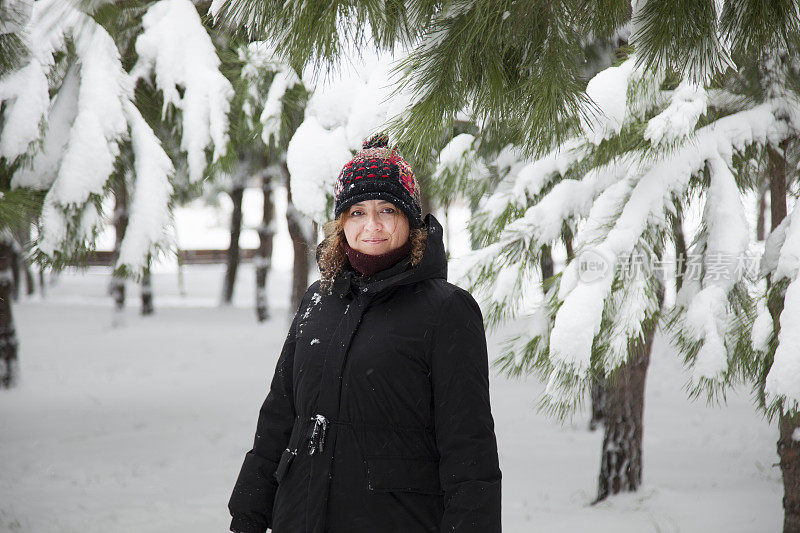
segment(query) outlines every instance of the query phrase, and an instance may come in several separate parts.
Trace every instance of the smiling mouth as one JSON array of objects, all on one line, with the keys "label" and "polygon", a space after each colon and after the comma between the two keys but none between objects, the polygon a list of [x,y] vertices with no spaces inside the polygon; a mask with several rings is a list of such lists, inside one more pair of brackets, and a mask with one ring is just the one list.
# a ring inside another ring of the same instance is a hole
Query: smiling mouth
[{"label": "smiling mouth", "polygon": [[366,238],[363,242],[374,244],[379,243],[386,241],[386,239],[370,239],[366,240]]}]

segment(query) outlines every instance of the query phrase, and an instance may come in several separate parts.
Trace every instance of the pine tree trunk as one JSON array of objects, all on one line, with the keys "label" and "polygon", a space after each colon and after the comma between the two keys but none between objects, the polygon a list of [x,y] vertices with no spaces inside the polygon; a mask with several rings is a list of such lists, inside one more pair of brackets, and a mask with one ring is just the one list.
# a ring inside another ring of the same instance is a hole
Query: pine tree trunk
[{"label": "pine tree trunk", "polygon": [[760,185],[758,198],[757,211],[756,238],[759,242],[765,240],[766,222],[767,196],[767,187]]},{"label": "pine tree trunk", "polygon": [[310,250],[313,244],[309,242],[309,231],[304,227],[310,225],[304,216],[293,206],[290,183],[290,175],[285,162],[281,164],[287,191],[287,209],[286,214],[289,234],[292,240],[294,255],[292,288],[290,304],[290,309],[294,310],[298,308],[308,285],[308,278],[311,261]]},{"label": "pine tree trunk", "polygon": [[18,301],[20,296],[21,274],[21,269],[20,267],[22,259],[21,255],[15,243],[15,244],[12,248],[12,257],[11,266],[12,282],[11,297],[13,301]]},{"label": "pine tree trunk", "polygon": [[[127,188],[124,183],[120,183],[114,188],[115,196],[114,229],[115,229],[115,243],[114,247],[112,269],[118,258],[128,223],[128,207]],[[112,277],[109,288],[109,291],[114,301],[114,308],[117,315],[123,311],[125,304],[125,278],[112,272]]]},{"label": "pine tree trunk", "polygon": [[141,303],[142,301],[141,314],[144,316],[152,315],[154,312],[153,296],[151,274],[151,255],[148,253],[147,261],[142,273],[141,288]]},{"label": "pine tree trunk", "polygon": [[565,245],[567,257],[567,263],[571,262],[574,257],[573,242],[573,235],[572,231],[569,227],[565,227],[562,231],[562,239]]},{"label": "pine tree trunk", "polygon": [[46,284],[44,267],[40,266],[38,274],[39,288],[41,296],[44,297],[46,296]]},{"label": "pine tree trunk", "polygon": [[242,221],[242,206],[244,187],[243,185],[236,185],[232,190],[230,194],[233,204],[233,209],[231,217],[230,236],[230,244],[227,252],[226,269],[223,292],[223,304],[230,304],[232,301],[235,284],[240,258],[239,238],[241,233]]},{"label": "pine tree trunk", "polygon": [[0,237],[0,388],[9,388],[13,386],[16,379],[18,347],[12,311],[13,276],[14,246],[10,240]]},{"label": "pine tree trunk", "polygon": [[273,188],[271,175],[265,172],[262,176],[263,210],[262,222],[258,229],[259,239],[259,247],[256,257],[256,312],[258,321],[263,322],[269,318],[269,311],[267,295],[267,279],[271,265],[271,259],[273,247],[274,229],[274,203],[272,198]]},{"label": "pine tree trunk", "polygon": [[684,233],[682,223],[682,210],[679,202],[674,203],[676,210],[675,215],[672,219],[672,234],[675,247],[676,268],[675,273],[676,287],[676,291],[681,290],[684,275],[687,267],[686,263],[687,259],[687,251]]},{"label": "pine tree trunk", "polygon": [[784,533],[800,533],[800,441],[794,439],[793,435],[800,425],[800,418],[796,416],[791,417],[781,413],[779,422],[780,438],[777,444],[777,450],[779,455],[784,487],[783,505],[784,509]]},{"label": "pine tree trunk", "polygon": [[[25,282],[25,295],[29,296],[35,293],[35,284],[34,277],[31,265],[29,261],[25,260],[24,253],[18,253],[19,267],[21,274],[24,278]],[[31,226],[26,220],[14,233],[14,237],[22,250],[28,249],[31,242]],[[17,282],[20,286],[18,287],[21,291],[21,280]]]},{"label": "pine tree trunk", "polygon": [[605,376],[599,376],[593,379],[591,390],[592,409],[592,413],[588,428],[593,431],[602,423],[605,418],[606,390]]},{"label": "pine tree trunk", "polygon": [[[777,446],[784,487],[783,505],[784,509],[784,533],[800,533],[800,443],[793,438],[796,431],[800,431],[800,416],[791,416],[781,411],[779,419],[779,438]],[[785,155],[789,140],[782,142],[780,152],[771,147],[767,148],[769,178],[771,229],[775,229],[787,215],[786,164]],[[770,311],[775,329],[779,328],[779,321],[783,306],[783,298],[770,305]]]},{"label": "pine tree trunk", "polygon": [[24,268],[26,291],[26,296],[32,296],[35,292],[35,282],[33,272],[31,266],[27,263]]},{"label": "pine tree trunk", "polygon": [[551,278],[554,274],[554,265],[550,246],[545,244],[541,247],[540,266],[541,274],[543,283]]},{"label": "pine tree trunk", "polygon": [[184,252],[180,247],[180,240],[177,232],[178,230],[176,225],[173,229],[174,233],[174,238],[176,245],[177,276],[178,292],[181,297],[185,297],[186,295],[184,269]]},{"label": "pine tree trunk", "polygon": [[642,476],[642,450],[643,418],[645,383],[655,331],[655,327],[651,326],[644,334],[644,342],[632,342],[629,346],[629,361],[612,373],[606,381],[605,427],[597,497],[595,503],[603,500],[614,493],[636,491],[641,484]]}]

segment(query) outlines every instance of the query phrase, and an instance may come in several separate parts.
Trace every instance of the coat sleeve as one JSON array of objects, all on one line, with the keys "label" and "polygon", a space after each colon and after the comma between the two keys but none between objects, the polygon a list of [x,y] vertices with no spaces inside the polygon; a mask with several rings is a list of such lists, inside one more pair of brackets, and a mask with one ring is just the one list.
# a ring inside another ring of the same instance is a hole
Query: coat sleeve
[{"label": "coat sleeve", "polygon": [[440,313],[440,320],[436,329],[431,357],[431,375],[433,391],[435,432],[438,451],[440,455],[439,472],[441,485],[444,491],[444,512],[441,528],[441,533],[499,533],[501,529],[501,480],[493,418],[490,409],[487,348],[482,316],[479,306],[468,292],[458,288],[448,299]]},{"label": "coat sleeve", "polygon": [[293,321],[279,357],[268,395],[260,409],[253,448],[246,455],[228,505],[232,518],[230,530],[239,533],[262,533],[271,527],[274,500],[277,489],[277,482],[274,476],[282,453],[289,441],[295,416],[292,381],[297,322],[300,315],[299,310]]}]

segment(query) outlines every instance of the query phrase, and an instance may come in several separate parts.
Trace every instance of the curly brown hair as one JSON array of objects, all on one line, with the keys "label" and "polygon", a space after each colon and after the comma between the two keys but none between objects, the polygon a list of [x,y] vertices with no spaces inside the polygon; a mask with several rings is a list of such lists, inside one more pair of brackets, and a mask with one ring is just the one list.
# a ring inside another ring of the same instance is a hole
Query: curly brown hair
[{"label": "curly brown hair", "polygon": [[[334,220],[325,223],[323,227],[324,239],[320,245],[320,249],[318,262],[321,278],[320,289],[329,292],[332,287],[333,281],[342,270],[347,262],[347,258],[343,244],[346,240],[343,227],[343,220],[345,212]],[[411,246],[410,254],[412,267],[418,266],[422,259],[425,250],[427,238],[427,229],[423,228],[410,228],[409,239]]]}]

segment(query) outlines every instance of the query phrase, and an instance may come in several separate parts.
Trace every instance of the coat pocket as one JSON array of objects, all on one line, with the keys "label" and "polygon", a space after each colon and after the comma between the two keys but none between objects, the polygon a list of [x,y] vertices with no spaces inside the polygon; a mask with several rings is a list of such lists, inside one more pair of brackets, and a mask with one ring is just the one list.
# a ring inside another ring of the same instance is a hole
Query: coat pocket
[{"label": "coat pocket", "polygon": [[376,491],[392,491],[415,492],[424,494],[443,495],[439,478],[438,461],[433,459],[400,457],[374,456],[365,456],[365,462],[367,471],[368,489]]},{"label": "coat pocket", "polygon": [[275,473],[275,479],[279,485],[285,477],[288,471],[291,464],[296,456],[296,452],[287,448],[283,452]]},{"label": "coat pocket", "polygon": [[301,438],[304,434],[307,423],[305,418],[300,417],[296,417],[287,447],[282,453],[277,467],[274,476],[278,484],[285,478],[297,454]]}]

